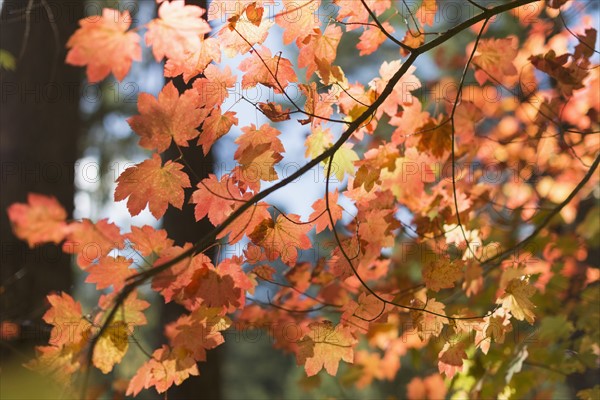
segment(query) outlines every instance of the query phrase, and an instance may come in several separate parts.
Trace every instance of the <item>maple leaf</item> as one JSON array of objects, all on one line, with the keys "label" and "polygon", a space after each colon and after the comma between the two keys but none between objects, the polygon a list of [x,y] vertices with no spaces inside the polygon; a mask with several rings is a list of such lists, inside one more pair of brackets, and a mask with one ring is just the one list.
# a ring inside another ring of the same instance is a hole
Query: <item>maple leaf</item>
[{"label": "maple leaf", "polygon": [[186,349],[193,357],[197,361],[206,361],[206,350],[215,348],[226,341],[220,332],[230,327],[232,321],[227,317],[222,315],[222,308],[210,308],[201,306],[188,315],[184,315],[174,322],[166,326],[166,335],[170,340],[171,346]]},{"label": "maple leaf", "polygon": [[[373,53],[386,41],[387,37],[384,32],[381,28],[377,26],[371,25],[365,29],[359,38],[359,42],[356,49],[360,50],[359,56],[369,55]],[[387,22],[383,22],[382,25],[385,30],[390,34],[391,34],[395,31],[391,25]]]},{"label": "maple leaf", "polygon": [[296,43],[300,50],[298,58],[298,67],[301,68],[307,67],[306,77],[308,80],[318,68],[317,59],[321,63],[332,64],[336,57],[338,46],[342,36],[342,31],[340,27],[335,25],[328,25],[323,33],[320,29],[316,29],[302,40],[298,39]]},{"label": "maple leaf", "polygon": [[217,106],[221,106],[229,96],[229,92],[228,89],[234,87],[237,79],[236,75],[232,75],[231,69],[228,65],[221,71],[218,67],[213,64],[209,64],[204,71],[204,77],[194,80],[193,87],[198,92],[200,99],[200,106],[210,109]]},{"label": "maple leaf", "polygon": [[[186,286],[191,283],[195,271],[212,267],[211,260],[202,253],[192,257],[187,257],[166,270],[155,276],[152,280],[152,289],[159,292],[165,298],[165,302],[169,302],[174,299],[179,300],[184,296],[183,292]],[[175,246],[164,251],[161,257],[155,263],[155,265],[161,265],[180,255],[191,248],[191,244],[188,243],[182,247]]]},{"label": "maple leaf", "polygon": [[463,272],[462,271],[463,267],[460,263],[451,261],[450,259],[442,258],[425,264],[422,272],[424,281],[427,288],[437,293],[441,289],[450,288],[455,286],[454,283],[463,276]]},{"label": "maple leaf", "polygon": [[124,287],[126,279],[136,273],[135,270],[129,268],[133,261],[132,259],[127,259],[121,256],[115,257],[108,256],[106,257],[101,257],[98,263],[89,267],[86,271],[89,273],[85,281],[87,283],[95,283],[97,291],[103,289],[113,286],[114,291],[119,291]]},{"label": "maple leaf", "polygon": [[209,64],[214,61],[218,64],[221,60],[221,53],[218,39],[209,37],[201,40],[197,47],[187,54],[184,60],[172,59],[167,59],[164,69],[164,73],[165,77],[175,77],[182,74],[184,82],[188,83],[190,79],[203,73]]},{"label": "maple leaf", "polygon": [[555,50],[551,50],[543,55],[535,55],[530,57],[529,60],[537,69],[544,72],[557,81],[560,91],[566,96],[571,96],[574,90],[580,89],[584,87],[583,79],[589,74],[585,64],[581,66],[574,62],[567,65],[570,55],[564,54],[560,56],[556,56]]},{"label": "maple leaf", "polygon": [[424,400],[426,399],[431,400],[443,399],[446,398],[447,389],[443,379],[440,374],[434,374],[422,379],[418,377],[413,378],[407,385],[407,400]]},{"label": "maple leaf", "polygon": [[388,306],[375,296],[371,294],[367,294],[363,292],[359,295],[358,302],[350,301],[345,305],[341,320],[354,332],[359,331],[363,333],[367,332],[371,323],[382,317]]},{"label": "maple leaf", "polygon": [[264,103],[260,101],[257,105],[263,114],[273,122],[281,122],[290,119],[290,109],[283,110],[283,107],[279,104],[271,102]]},{"label": "maple leaf", "polygon": [[435,16],[438,10],[438,6],[437,4],[438,0],[423,0],[421,5],[415,14],[417,18],[421,23],[424,27],[426,25],[433,26],[435,22]]},{"label": "maple leaf", "polygon": [[154,351],[151,359],[141,366],[129,383],[126,394],[136,396],[142,389],[154,386],[158,393],[162,393],[169,389],[173,384],[179,385],[191,375],[195,376],[199,375],[197,364],[191,355],[183,348],[170,348],[165,344],[161,348]]},{"label": "maple leaf", "polygon": [[463,360],[468,358],[465,349],[465,345],[461,342],[460,342],[453,345],[446,343],[438,355],[438,368],[440,372],[445,374],[448,378],[452,378],[456,373],[461,371],[463,367]]},{"label": "maple leaf", "polygon": [[[419,47],[424,44],[425,40],[425,34],[409,30],[408,29],[402,41],[403,44],[412,48],[415,49]],[[403,56],[407,56],[410,52],[403,47],[400,47],[400,54]]]},{"label": "maple leaf", "polygon": [[156,61],[160,61],[164,57],[172,58],[182,60],[186,59],[186,54],[191,52],[200,45],[200,41],[204,34],[210,32],[211,28],[205,20],[201,18],[205,11],[203,8],[193,5],[185,5],[184,0],[163,1],[158,10],[158,18],[154,19],[147,24],[147,31],[145,37],[146,45],[151,46]]},{"label": "maple leaf", "polygon": [[196,204],[195,209],[195,217],[197,222],[207,216],[210,222],[215,226],[220,225],[234,210],[238,202],[243,202],[244,198],[240,190],[230,175],[225,175],[219,180],[214,174],[210,174],[208,178],[203,179],[197,186],[197,190],[191,196],[190,202]]},{"label": "maple leaf", "polygon": [[[133,327],[147,324],[147,320],[143,312],[145,310],[150,307],[150,303],[144,300],[138,298],[138,291],[132,291],[121,304],[113,318],[113,322],[120,321],[124,322],[129,328],[130,333]],[[115,305],[115,301],[119,293],[117,292],[112,292],[112,293],[101,295],[98,301],[98,304],[102,310],[106,311]],[[96,322],[101,323],[106,314],[102,313],[97,316]]]},{"label": "maple leaf", "polygon": [[77,264],[83,269],[87,268],[98,258],[108,255],[112,249],[121,249],[124,247],[123,240],[118,227],[113,223],[109,223],[107,219],[100,220],[95,224],[88,219],[84,219],[80,222],[76,222],[69,225],[69,233],[66,240],[63,244],[62,249],[65,253],[72,254],[77,254]]},{"label": "maple leaf", "polygon": [[167,238],[167,232],[163,229],[157,230],[151,226],[145,225],[141,227],[131,226],[131,233],[126,234],[125,238],[131,242],[133,247],[137,253],[144,257],[150,256],[153,253],[159,256],[163,250],[173,246],[173,240]]},{"label": "maple leaf", "polygon": [[424,125],[420,129],[420,139],[417,147],[419,151],[423,152],[425,151],[438,158],[442,158],[446,152],[451,150],[452,146],[452,128],[450,122],[443,122],[443,116],[441,116],[440,120],[431,119]]},{"label": "maple leaf", "polygon": [[207,115],[207,111],[199,109],[201,99],[195,90],[187,90],[180,96],[173,82],[169,82],[160,92],[157,99],[147,93],[140,93],[138,100],[138,110],[140,114],[129,118],[128,122],[134,132],[140,136],[139,144],[144,148],[164,152],[170,145],[172,140],[179,146],[188,147],[188,141],[197,137],[200,132],[196,129]]},{"label": "maple leaf", "polygon": [[201,133],[198,140],[198,145],[202,145],[204,155],[207,155],[214,143],[221,137],[228,133],[233,125],[238,125],[238,118],[234,116],[237,114],[231,111],[226,111],[223,115],[219,106],[218,108],[213,109],[210,115],[203,123]]},{"label": "maple leaf", "polygon": [[282,93],[289,83],[297,81],[297,78],[291,62],[280,55],[272,56],[271,51],[266,47],[262,46],[257,49],[253,49],[253,55],[243,60],[239,65],[239,69],[245,73],[242,79],[242,89],[254,88],[259,83],[264,85],[273,89],[275,93]]},{"label": "maple leaf", "polygon": [[314,322],[309,324],[310,332],[302,338],[298,344],[297,361],[298,365],[304,364],[307,376],[312,376],[317,374],[324,367],[328,374],[335,376],[337,373],[340,360],[350,363],[354,362],[354,353],[353,349],[357,341],[348,327],[341,325],[334,326],[332,322],[326,320],[321,322]]},{"label": "maple leaf", "polygon": [[8,207],[7,213],[15,235],[22,240],[26,240],[30,248],[42,243],[51,242],[58,244],[63,241],[68,232],[66,221],[67,215],[65,210],[54,197],[47,196],[33,193],[29,193],[27,199],[27,203],[15,203]]},{"label": "maple leaf", "polygon": [[518,321],[527,320],[530,324],[534,324],[535,316],[533,310],[535,306],[529,298],[535,293],[535,288],[529,284],[527,279],[516,278],[510,280],[505,288],[505,292],[496,302],[497,304],[501,304],[503,308],[510,312]]},{"label": "maple leaf", "polygon": [[239,145],[233,157],[240,162],[241,169],[245,176],[252,175],[249,179],[269,181],[279,179],[273,166],[284,158],[279,154],[284,152],[284,148],[278,136],[281,132],[267,124],[262,125],[258,130],[255,125],[251,123],[250,127],[246,127],[242,128],[243,134],[234,141]]},{"label": "maple leaf", "polygon": [[239,241],[243,238],[243,234],[249,236],[263,220],[271,218],[268,209],[269,205],[265,202],[261,202],[251,207],[244,212],[222,231],[217,237],[219,239],[228,236],[228,243],[233,244]]},{"label": "maple leaf", "polygon": [[[332,230],[333,228],[330,221],[328,213],[326,211],[326,198],[322,198],[315,201],[312,206],[314,211],[310,214],[309,219],[311,221],[315,221],[316,233],[319,233],[326,229]],[[337,188],[334,192],[329,194],[329,203],[331,215],[334,223],[341,219],[344,210],[338,203],[338,198],[339,194]]]},{"label": "maple leaf", "polygon": [[[352,144],[348,143],[345,143],[337,150],[333,156],[333,160],[331,164],[331,171],[336,177],[338,181],[342,182],[346,173],[354,177],[355,169],[354,162],[360,159],[358,156],[352,149]],[[324,161],[323,164],[328,169],[329,161]]]},{"label": "maple leaf", "polygon": [[313,227],[309,224],[304,224],[300,222],[300,216],[293,214],[284,215],[280,214],[275,221],[271,218],[264,219],[254,230],[249,236],[254,243],[261,246],[265,251],[267,257],[271,262],[280,257],[284,263],[291,265],[296,263],[298,249],[308,249],[312,246],[307,234],[309,230]]},{"label": "maple leaf", "polygon": [[448,324],[448,319],[444,317],[446,315],[444,310],[445,306],[444,304],[436,301],[435,298],[431,298],[425,303],[417,299],[413,301],[412,307],[423,309],[423,311],[412,310],[410,314],[414,325],[416,327],[418,335],[421,339],[423,341],[431,337],[437,337],[442,331],[444,324]]},{"label": "maple leaf", "polygon": [[141,48],[139,44],[139,35],[134,32],[127,32],[132,20],[127,9],[121,13],[117,10],[104,7],[101,17],[91,16],[79,21],[80,28],[70,37],[67,43],[69,50],[66,59],[67,64],[79,66],[87,66],[87,76],[90,83],[98,82],[105,78],[111,71],[119,81],[123,80],[129,71],[133,60],[141,61]]},{"label": "maple leaf", "polygon": [[[219,35],[221,46],[225,54],[229,57],[234,57],[239,54],[244,54],[251,50],[254,45],[263,43],[266,39],[270,29],[274,23],[273,18],[262,18],[259,24],[257,24],[256,16],[265,11],[260,11],[259,8],[265,8],[255,6],[250,8],[246,7],[241,14],[232,16],[227,20],[230,22],[219,31]],[[226,10],[227,4],[221,10]],[[254,1],[249,3],[258,4]],[[236,7],[238,10],[242,7]]]},{"label": "maple leaf", "polygon": [[330,96],[318,93],[315,81],[309,85],[303,84],[299,85],[300,90],[306,97],[306,101],[304,105],[304,109],[308,116],[307,120],[300,120],[299,123],[306,124],[315,120],[321,122],[323,118],[329,118],[333,113],[332,105],[330,100]]},{"label": "maple leaf", "polygon": [[275,22],[284,29],[283,41],[286,46],[298,38],[302,39],[315,28],[318,28],[320,22],[318,16],[315,12],[320,8],[320,0],[283,0],[284,11],[276,16]]},{"label": "maple leaf", "polygon": [[84,334],[91,325],[83,316],[81,304],[73,299],[69,294],[63,292],[60,294],[51,294],[46,297],[51,306],[42,317],[45,322],[53,326],[50,336],[50,342],[53,346],[72,345],[79,343],[82,339]]},{"label": "maple leaf", "polygon": [[232,312],[244,305],[245,293],[241,288],[237,286],[235,281],[231,275],[216,269],[211,264],[206,264],[201,268],[197,269],[192,276],[190,282],[184,289],[184,294],[185,298],[182,302],[189,308],[194,308],[200,305],[208,307],[216,307],[228,312]]},{"label": "maple leaf", "polygon": [[481,86],[488,80],[492,81],[495,80],[502,81],[504,77],[517,75],[518,72],[512,61],[517,57],[517,47],[518,41],[516,37],[496,39],[481,39],[472,61],[473,64],[476,69],[475,78]]},{"label": "maple leaf", "polygon": [[109,373],[113,369],[114,365],[120,363],[128,349],[129,341],[129,329],[126,323],[122,321],[116,321],[108,326],[98,340],[94,349],[92,360],[93,364],[105,374]]},{"label": "maple leaf", "polygon": [[162,167],[160,156],[153,153],[153,157],[123,171],[117,180],[117,185],[114,196],[115,202],[128,198],[127,207],[132,216],[139,214],[148,204],[150,211],[154,217],[158,219],[162,217],[170,204],[181,210],[184,199],[184,188],[191,187],[189,178],[185,172],[181,171],[184,165],[169,160]]}]

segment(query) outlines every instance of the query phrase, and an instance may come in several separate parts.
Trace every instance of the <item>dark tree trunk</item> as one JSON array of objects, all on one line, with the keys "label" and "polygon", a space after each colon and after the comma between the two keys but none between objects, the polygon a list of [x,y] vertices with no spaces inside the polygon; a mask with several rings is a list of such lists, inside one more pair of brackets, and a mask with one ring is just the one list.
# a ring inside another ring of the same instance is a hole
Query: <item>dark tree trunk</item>
[{"label": "dark tree trunk", "polygon": [[[77,140],[80,134],[79,105],[80,75],[79,70],[65,65],[65,43],[77,27],[77,22],[83,15],[83,3],[55,0],[5,1],[2,8],[0,27],[0,49],[7,51],[17,58],[16,71],[0,70],[0,83],[1,229],[0,319],[21,323],[22,333],[19,342],[10,344],[29,355],[35,345],[47,342],[48,337],[40,318],[47,308],[45,299],[48,292],[70,290],[72,283],[70,257],[63,254],[57,246],[47,245],[31,249],[12,234],[6,211],[10,203],[27,201],[27,193],[32,192],[55,196],[71,216],[73,209],[74,185],[74,166],[77,159]],[[3,365],[14,355],[4,344],[0,354]]]},{"label": "dark tree trunk", "polygon": [[[207,361],[198,364],[200,376],[188,379],[179,386],[173,387],[167,393],[170,400],[222,399],[220,367],[223,354],[223,344],[217,348],[208,352]],[[177,245],[182,245],[186,242],[194,243],[198,241],[209,232],[212,226],[207,220],[196,222],[194,215],[194,205],[185,203],[181,211],[170,207],[163,219],[163,226],[167,231],[171,239],[175,240]],[[199,180],[206,178],[213,168],[213,159],[212,154],[204,155],[200,147],[193,145],[187,148],[181,148],[186,164],[184,171],[189,175],[193,188],[187,192],[186,200],[188,199]],[[185,310],[176,304],[170,303],[164,307],[162,318],[164,324],[177,319]],[[176,159],[180,156],[178,148],[174,145],[163,154],[165,159]],[[187,86],[180,77],[172,81],[180,93],[191,87],[191,81]],[[207,9],[207,0],[194,0],[185,2]],[[206,254],[210,257],[215,254]]]}]

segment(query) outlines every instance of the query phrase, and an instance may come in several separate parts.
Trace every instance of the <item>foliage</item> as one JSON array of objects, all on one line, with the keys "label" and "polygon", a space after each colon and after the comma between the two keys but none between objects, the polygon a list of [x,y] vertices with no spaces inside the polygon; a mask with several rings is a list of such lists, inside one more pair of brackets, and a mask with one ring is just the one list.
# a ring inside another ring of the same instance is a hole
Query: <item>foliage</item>
[{"label": "foliage", "polygon": [[[157,61],[165,60],[164,77],[182,76],[192,87],[181,93],[169,82],[158,95],[140,94],[137,114],[127,120],[143,148],[153,152],[148,159],[121,172],[113,200],[125,200],[132,217],[146,208],[159,220],[170,206],[180,209],[185,201],[195,204],[195,220],[207,218],[215,228],[198,243],[175,244],[166,231],[143,225],[126,234],[107,220],[68,221],[65,210],[50,195],[30,194],[27,203],[13,205],[7,210],[16,235],[33,247],[46,242],[61,243],[101,294],[96,311],[89,314],[68,294],[51,294],[44,320],[54,328],[51,341],[28,366],[50,374],[68,386],[77,372],[95,366],[106,375],[128,354],[149,305],[137,290],[146,283],[166,301],[182,304],[188,312],[164,328],[167,343],[150,352],[125,390],[129,396],[152,387],[161,393],[201,372],[206,353],[224,342],[224,330],[264,328],[272,333],[275,347],[294,355],[309,377],[326,372],[360,388],[376,380],[394,380],[406,356],[430,367],[407,385],[408,398],[438,398],[447,394],[515,398],[551,393],[568,375],[599,367],[600,337],[589,311],[598,308],[598,268],[587,255],[597,246],[593,216],[597,216],[598,190],[599,67],[594,63],[597,28],[580,2],[519,0],[503,3],[422,1],[415,5],[387,0],[284,1],[280,10],[270,1],[212,1],[208,10],[175,0],[159,2],[157,19],[133,28],[130,13],[107,8],[100,15],[85,18],[69,41],[68,63],[86,67],[89,82],[101,81],[111,73],[121,81],[141,55],[141,30]],[[201,146],[204,152],[233,132],[241,131],[234,144],[235,169],[202,179],[186,169],[186,158],[160,159],[169,147]],[[323,196],[310,202],[313,212],[307,217],[282,211],[267,197],[317,170],[321,171]],[[345,73],[357,65],[336,65],[337,50],[356,47],[353,61],[393,48],[396,54],[374,71],[362,71],[363,81],[350,82]],[[246,244],[242,253],[209,259],[207,251],[240,242]],[[243,101],[255,106],[259,122],[252,123],[234,109]],[[307,162],[287,174],[288,153],[304,154]],[[267,102],[249,100],[248,89],[267,88],[272,95]],[[418,78],[427,62],[441,74],[433,83]],[[306,141],[304,149],[284,148],[292,135]],[[577,26],[569,28],[563,15],[571,9],[578,13]],[[443,54],[453,42],[467,44],[449,58]],[[451,4],[464,11],[458,19],[445,18]],[[592,397],[598,386],[578,392],[580,399]],[[500,24],[512,25],[515,35],[501,35]],[[283,47],[269,44],[278,32],[282,32]],[[277,291],[264,300],[263,290]]]}]

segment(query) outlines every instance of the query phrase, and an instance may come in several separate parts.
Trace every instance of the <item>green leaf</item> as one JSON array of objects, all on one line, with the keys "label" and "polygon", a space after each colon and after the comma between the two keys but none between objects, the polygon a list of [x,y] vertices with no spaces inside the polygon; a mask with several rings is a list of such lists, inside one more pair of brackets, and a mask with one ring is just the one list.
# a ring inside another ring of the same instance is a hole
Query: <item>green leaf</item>
[{"label": "green leaf", "polygon": [[5,50],[1,49],[0,50],[0,68],[4,69],[8,71],[14,71],[16,68],[16,60],[14,56],[9,52]]}]

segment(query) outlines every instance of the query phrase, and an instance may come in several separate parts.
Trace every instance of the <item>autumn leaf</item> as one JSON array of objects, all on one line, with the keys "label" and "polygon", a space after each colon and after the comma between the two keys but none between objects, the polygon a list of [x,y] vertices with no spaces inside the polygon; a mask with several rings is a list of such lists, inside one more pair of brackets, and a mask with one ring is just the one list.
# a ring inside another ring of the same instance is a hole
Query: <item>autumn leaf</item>
[{"label": "autumn leaf", "polygon": [[290,109],[283,110],[283,107],[279,104],[271,102],[264,103],[260,101],[257,105],[263,114],[273,122],[281,122],[290,119]]},{"label": "autumn leaf", "polygon": [[119,81],[123,80],[129,71],[132,61],[141,61],[141,48],[139,44],[139,34],[127,31],[132,21],[130,13],[126,10],[121,13],[116,9],[104,8],[101,17],[91,16],[79,21],[80,28],[70,37],[67,43],[69,50],[66,59],[67,64],[79,66],[87,66],[87,76],[90,83],[99,82],[112,72]]},{"label": "autumn leaf", "polygon": [[510,312],[518,321],[527,320],[530,324],[534,324],[535,316],[533,310],[535,306],[529,298],[535,293],[535,288],[529,284],[528,279],[516,278],[510,280],[505,288],[505,292],[496,302],[497,304],[501,304],[503,308]]},{"label": "autumn leaf", "polygon": [[238,125],[238,119],[235,112],[229,111],[222,113],[220,107],[213,109],[209,117],[204,120],[198,141],[198,145],[201,145],[205,156],[209,152],[213,144],[220,138],[229,132],[233,125]]},{"label": "autumn leaf", "polygon": [[179,146],[188,147],[188,141],[197,137],[200,133],[197,129],[208,113],[203,110],[199,109],[200,97],[195,90],[187,90],[180,96],[173,83],[169,81],[159,94],[157,99],[147,93],[140,93],[138,100],[138,109],[141,115],[136,115],[128,119],[129,124],[134,132],[140,136],[140,146],[151,150],[155,149],[159,152],[164,152],[170,145],[172,140]]},{"label": "autumn leaf", "polygon": [[[359,42],[356,49],[360,50],[359,56],[362,56],[371,54],[378,50],[378,48],[388,39],[384,32],[379,26],[371,25],[366,28],[359,38]],[[395,30],[387,21],[382,23],[382,27],[391,35]]]},{"label": "autumn leaf", "polygon": [[505,77],[516,76],[518,72],[512,61],[517,57],[517,48],[518,40],[515,36],[510,38],[494,39],[481,39],[471,63],[476,67],[475,77],[478,83],[482,85],[487,81],[503,81]]},{"label": "autumn leaf", "polygon": [[[326,198],[320,198],[313,203],[312,207],[314,211],[309,215],[309,221],[315,221],[316,233],[319,233],[326,229],[333,229],[327,211]],[[334,192],[329,194],[329,207],[334,224],[341,219],[344,210],[338,203],[338,198],[339,194],[337,188]]]},{"label": "autumn leaf", "polygon": [[206,351],[214,348],[225,342],[225,340],[221,332],[230,327],[231,321],[228,317],[221,315],[223,311],[219,308],[210,308],[201,306],[187,315],[182,316],[176,321],[166,326],[166,335],[170,340],[171,346],[186,349],[193,357],[197,361],[206,361]]},{"label": "autumn leaf", "polygon": [[135,270],[129,268],[134,261],[131,259],[127,259],[121,256],[115,257],[108,256],[100,258],[99,262],[91,266],[86,270],[89,274],[84,282],[89,283],[95,283],[97,290],[105,289],[111,286],[113,286],[114,291],[119,291],[124,287],[126,279],[136,273]]},{"label": "autumn leaf", "polygon": [[[74,345],[82,340],[84,334],[91,324],[84,319],[82,311],[81,304],[72,298],[69,294],[63,292],[60,294],[51,294],[46,297],[51,306],[41,318],[47,323],[53,326],[50,336],[51,338],[50,342],[53,346]],[[70,327],[68,333],[65,327]]]},{"label": "autumn leaf", "polygon": [[203,8],[193,5],[185,5],[184,0],[163,1],[158,10],[158,18],[154,19],[147,24],[147,31],[145,37],[146,45],[151,46],[156,61],[160,61],[164,57],[180,60],[184,60],[188,54],[200,45],[200,41],[204,34],[208,33],[211,29],[208,23],[201,16],[206,12]]},{"label": "autumn leaf", "polygon": [[284,29],[283,41],[286,46],[297,39],[302,39],[315,28],[318,28],[319,24],[318,12],[321,0],[283,0],[283,12],[276,16],[275,22]]},{"label": "autumn leaf", "polygon": [[334,326],[332,322],[326,320],[321,322],[314,322],[309,325],[310,331],[307,335],[302,338],[298,344],[297,361],[298,365],[304,365],[307,376],[312,376],[317,374],[324,367],[328,374],[335,376],[337,373],[340,360],[350,363],[354,362],[354,353],[353,348],[357,341],[348,328],[341,325]]},{"label": "autumn leaf", "polygon": [[195,217],[197,222],[207,216],[210,222],[215,226],[219,225],[233,212],[236,207],[238,202],[244,202],[244,197],[232,178],[228,175],[224,175],[220,180],[213,174],[210,174],[208,178],[203,179],[197,186],[197,190],[191,196],[190,202],[196,204],[195,209]]},{"label": "autumn leaf", "polygon": [[455,287],[454,283],[462,277],[463,273],[463,267],[460,262],[456,262],[445,258],[441,258],[434,261],[429,262],[424,265],[422,273],[423,275],[423,279],[427,288],[435,292],[437,292],[442,289]]},{"label": "autumn leaf", "polygon": [[142,389],[154,386],[159,394],[168,390],[173,384],[179,385],[190,376],[198,376],[199,372],[195,361],[191,355],[183,348],[171,348],[168,346],[164,345],[159,349],[155,350],[152,355],[152,358],[140,367],[135,375],[131,380],[127,389],[126,395],[131,395],[136,396]]},{"label": "autumn leaf", "polygon": [[266,47],[263,46],[253,50],[254,54],[242,61],[239,65],[239,69],[245,73],[242,79],[242,88],[247,89],[252,88],[259,84],[262,84],[273,89],[275,93],[282,93],[290,82],[296,82],[297,78],[291,62],[279,54],[274,56],[271,55],[271,51]]},{"label": "autumn leaf", "polygon": [[216,38],[208,37],[201,40],[196,48],[186,55],[185,60],[171,59],[167,59],[164,69],[164,73],[165,77],[175,77],[181,74],[186,84],[193,78],[203,73],[209,64],[214,61],[218,64],[221,60],[221,52],[218,39]]},{"label": "autumn leaf", "polygon": [[410,305],[413,307],[424,311],[413,310],[410,312],[413,324],[417,330],[418,335],[422,341],[426,340],[430,338],[439,336],[443,329],[444,324],[448,324],[448,320],[445,316],[445,304],[436,301],[435,298],[431,298],[425,303],[417,299]]},{"label": "autumn leaf", "polygon": [[237,79],[236,75],[232,75],[231,67],[227,66],[222,70],[221,70],[213,64],[209,64],[204,71],[204,77],[194,80],[193,87],[198,93],[200,106],[210,109],[214,107],[221,106],[229,96],[229,89],[234,88]]},{"label": "autumn leaf", "polygon": [[120,201],[128,198],[127,207],[132,216],[139,214],[148,204],[150,211],[154,217],[158,219],[162,217],[170,204],[177,208],[181,209],[184,199],[184,189],[191,186],[187,174],[181,170],[183,165],[168,160],[162,167],[160,157],[155,153],[152,158],[144,161],[136,166],[128,168],[119,176],[114,196],[115,201]]},{"label": "autumn leaf", "polygon": [[313,227],[309,224],[304,224],[300,222],[300,216],[293,214],[289,214],[285,216],[280,214],[275,221],[270,218],[263,220],[254,230],[249,236],[254,243],[261,246],[265,251],[267,258],[272,261],[280,257],[284,263],[292,265],[296,262],[298,249],[307,249],[311,247],[311,242],[307,235],[308,231]]},{"label": "autumn leaf", "polygon": [[[123,301],[113,318],[113,321],[122,321],[129,327],[130,333],[135,326],[140,326],[148,323],[143,311],[150,307],[150,303],[142,299],[138,298],[138,291],[133,291]],[[116,298],[120,294],[117,292],[112,292],[108,294],[101,295],[98,301],[98,304],[102,310],[106,311],[115,305]],[[99,323],[106,317],[106,313],[103,313],[98,316],[97,321]]]},{"label": "autumn leaf", "polygon": [[173,245],[173,240],[167,238],[167,233],[164,229],[157,230],[149,225],[145,225],[141,227],[131,226],[131,233],[125,235],[125,238],[129,241],[136,252],[144,258],[153,254],[160,256],[163,250],[167,249]]},{"label": "autumn leaf", "polygon": [[65,210],[54,197],[47,196],[33,193],[29,193],[27,199],[27,203],[16,203],[7,208],[8,217],[12,226],[14,234],[20,239],[28,242],[30,248],[43,243],[52,242],[57,244],[63,241],[68,232],[66,221],[67,215]]},{"label": "autumn leaf", "polygon": [[[227,57],[234,57],[239,54],[242,55],[248,52],[257,44],[261,44],[266,40],[270,29],[274,24],[273,18],[262,18],[259,25],[256,24],[256,17],[258,13],[265,12],[258,9],[263,7],[251,7],[250,9],[246,8],[255,2],[246,1],[245,7],[240,2],[235,6],[236,15],[231,16],[227,14],[228,22],[218,33],[220,43],[223,51]],[[228,7],[229,0],[226,0],[218,9],[228,13]],[[237,14],[238,10],[242,10],[242,14]]]},{"label": "autumn leaf", "polygon": [[101,257],[106,256],[114,249],[121,249],[124,247],[123,238],[118,227],[113,223],[109,223],[107,218],[94,223],[88,219],[84,219],[80,222],[70,224],[67,238],[62,247],[63,252],[77,255],[76,261],[80,268],[84,269],[90,266],[96,260]]},{"label": "autumn leaf", "polygon": [[113,369],[114,365],[120,363],[128,349],[129,345],[129,327],[124,321],[118,321],[117,322],[110,324],[99,338],[94,350],[92,360],[93,364],[105,374],[109,373]]},{"label": "autumn leaf", "polygon": [[463,367],[463,360],[468,358],[465,349],[465,345],[461,342],[460,342],[453,345],[446,343],[438,355],[439,360],[438,363],[438,368],[440,372],[445,374],[448,378],[452,378],[456,373],[462,371]]},{"label": "autumn leaf", "polygon": [[437,158],[441,158],[452,149],[452,127],[450,122],[445,122],[442,115],[441,121],[431,119],[419,129],[419,135],[420,139],[417,147],[420,152],[427,152]]},{"label": "autumn leaf", "polygon": [[324,32],[319,29],[315,29],[312,33],[301,40],[299,38],[296,42],[300,52],[298,58],[298,68],[307,68],[306,77],[308,80],[318,68],[318,63],[332,64],[336,57],[338,46],[342,36],[342,31],[340,27],[335,25],[328,25]]},{"label": "autumn leaf", "polygon": [[[346,173],[352,176],[355,174],[355,169],[354,162],[360,159],[359,158],[355,151],[352,148],[351,144],[345,143],[336,151],[333,157],[333,161],[331,163],[331,171],[336,177],[338,181],[342,182]],[[329,160],[322,163],[328,169]]]}]

